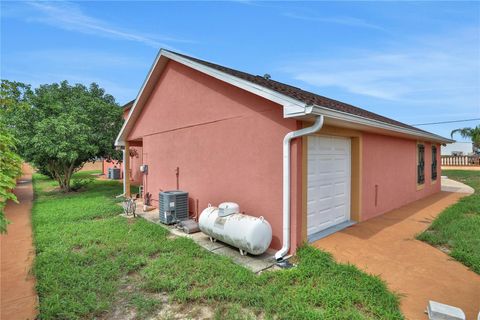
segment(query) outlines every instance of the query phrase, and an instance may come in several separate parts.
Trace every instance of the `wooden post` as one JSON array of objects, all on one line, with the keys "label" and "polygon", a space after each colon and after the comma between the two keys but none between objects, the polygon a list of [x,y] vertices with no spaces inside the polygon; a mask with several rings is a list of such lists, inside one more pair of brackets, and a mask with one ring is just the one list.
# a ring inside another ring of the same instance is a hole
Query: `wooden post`
[{"label": "wooden post", "polygon": [[125,194],[126,198],[131,196],[130,189],[130,161],[129,146],[129,142],[125,140],[124,159],[123,166],[124,184]]}]

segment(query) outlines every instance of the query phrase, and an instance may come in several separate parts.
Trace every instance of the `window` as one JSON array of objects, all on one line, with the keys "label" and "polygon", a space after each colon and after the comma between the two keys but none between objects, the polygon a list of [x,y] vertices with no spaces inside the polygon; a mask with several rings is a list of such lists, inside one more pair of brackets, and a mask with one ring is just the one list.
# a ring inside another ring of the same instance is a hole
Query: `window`
[{"label": "window", "polygon": [[424,168],[425,162],[425,148],[423,144],[418,144],[417,147],[417,184],[423,184],[425,180],[425,172]]},{"label": "window", "polygon": [[432,180],[436,180],[437,178],[437,148],[436,146],[432,146],[432,159],[431,170],[431,174]]}]

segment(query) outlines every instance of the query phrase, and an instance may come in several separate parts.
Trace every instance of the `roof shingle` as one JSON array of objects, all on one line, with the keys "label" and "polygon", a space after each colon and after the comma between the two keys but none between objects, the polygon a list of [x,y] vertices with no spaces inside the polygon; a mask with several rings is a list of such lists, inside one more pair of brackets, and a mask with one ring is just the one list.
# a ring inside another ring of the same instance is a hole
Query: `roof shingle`
[{"label": "roof shingle", "polygon": [[175,52],[171,52],[177,55],[230,75],[264,87],[282,94],[289,97],[308,104],[320,106],[334,110],[351,114],[393,125],[402,127],[422,133],[430,133],[412,126],[395,120],[346,103],[303,90],[299,88],[257,75],[253,75],[248,73],[233,69],[199,59]]}]

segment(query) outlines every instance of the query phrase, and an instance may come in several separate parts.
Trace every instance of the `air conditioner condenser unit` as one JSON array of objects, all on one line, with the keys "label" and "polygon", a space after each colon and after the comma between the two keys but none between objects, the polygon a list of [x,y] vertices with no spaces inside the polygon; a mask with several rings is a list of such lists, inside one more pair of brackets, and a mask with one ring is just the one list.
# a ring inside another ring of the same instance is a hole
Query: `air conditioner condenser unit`
[{"label": "air conditioner condenser unit", "polygon": [[172,224],[176,223],[180,221],[187,220],[189,217],[188,196],[188,192],[177,190],[170,191],[159,192],[159,218],[161,223],[168,224]]}]

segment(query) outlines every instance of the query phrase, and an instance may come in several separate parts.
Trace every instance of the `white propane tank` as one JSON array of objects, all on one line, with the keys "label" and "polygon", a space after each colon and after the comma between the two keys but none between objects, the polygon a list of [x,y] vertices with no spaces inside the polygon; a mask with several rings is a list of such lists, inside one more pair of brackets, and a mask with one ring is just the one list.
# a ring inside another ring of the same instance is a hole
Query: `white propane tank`
[{"label": "white propane tank", "polygon": [[218,207],[209,206],[201,212],[199,219],[199,227],[202,232],[214,239],[224,242],[240,249],[242,255],[246,252],[255,255],[259,255],[265,252],[268,248],[272,239],[272,230],[270,224],[262,217],[258,218],[240,213],[233,213],[226,216],[219,216],[220,211]]},{"label": "white propane tank", "polygon": [[225,202],[223,203],[222,203],[218,206],[219,210],[218,216],[223,217],[236,213],[240,213],[239,205],[237,203],[231,202]]}]

